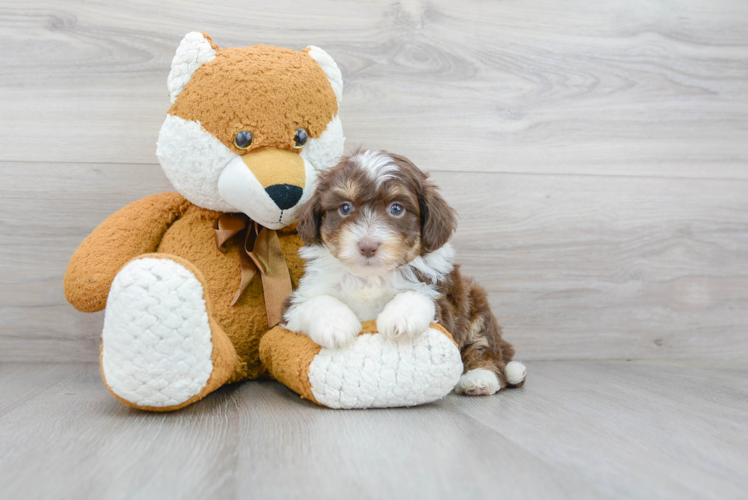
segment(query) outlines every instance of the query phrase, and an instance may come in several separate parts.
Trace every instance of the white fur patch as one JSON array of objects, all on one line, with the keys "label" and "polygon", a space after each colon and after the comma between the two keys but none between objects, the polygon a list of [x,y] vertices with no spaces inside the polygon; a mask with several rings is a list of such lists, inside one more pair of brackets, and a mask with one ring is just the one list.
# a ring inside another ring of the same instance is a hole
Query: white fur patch
[{"label": "white fur patch", "polygon": [[342,102],[343,90],[343,80],[341,71],[331,56],[321,48],[314,46],[309,46],[308,54],[318,63],[325,73],[334,91],[339,106]]},{"label": "white fur patch", "polygon": [[327,169],[335,166],[343,155],[345,139],[343,132],[342,124],[338,116],[334,116],[327,126],[326,129],[320,137],[316,139],[310,138],[300,155],[318,171]]},{"label": "white fur patch", "polygon": [[177,97],[182,91],[198,68],[216,58],[216,51],[202,33],[196,32],[189,32],[182,40],[172,61],[170,74],[167,79],[167,87],[169,91],[171,104],[175,103]]},{"label": "white fur patch", "polygon": [[435,312],[434,300],[415,291],[406,291],[396,295],[387,304],[377,318],[377,331],[389,338],[397,338],[401,336],[413,337],[425,331],[434,320]]},{"label": "white fur patch", "polygon": [[199,122],[189,121],[179,117],[167,114],[159,134],[156,154],[166,175],[177,191],[194,204],[206,209],[224,212],[237,211],[232,205],[222,199],[218,190],[218,180],[226,165],[233,159],[239,157],[213,135],[206,131]]},{"label": "white fur patch", "polygon": [[102,338],[102,368],[106,383],[116,395],[139,406],[166,407],[177,405],[198,394],[206,384],[212,374],[212,337],[201,283],[188,269],[169,259],[142,258],[131,262],[119,271],[112,284],[107,303]]},{"label": "white fur patch", "polygon": [[500,390],[500,385],[497,377],[492,371],[485,369],[473,369],[462,375],[455,387],[455,393],[474,396],[481,395],[490,395],[494,394]]},{"label": "white fur patch", "polygon": [[460,353],[452,341],[439,331],[430,329],[413,339],[390,340],[380,334],[366,334],[358,336],[355,341],[338,350],[322,349],[315,357],[310,365],[308,376],[315,399],[320,403],[331,408],[377,408],[411,406],[431,402],[446,396],[458,381],[463,369]]},{"label": "white fur patch", "polygon": [[521,362],[517,361],[511,361],[506,365],[505,370],[506,379],[509,384],[514,385],[519,384],[525,380],[526,376],[526,368]]},{"label": "white fur patch", "polygon": [[398,169],[392,158],[384,152],[376,150],[367,150],[351,156],[351,161],[355,163],[360,167],[366,171],[375,183],[377,188],[384,182],[393,178]]},{"label": "white fur patch", "polygon": [[418,256],[408,264],[408,270],[412,273],[414,269],[420,272],[433,283],[444,279],[454,268],[455,252],[451,244],[447,243],[435,251],[422,256]]},{"label": "white fur patch", "polygon": [[292,331],[306,334],[316,343],[320,346],[333,349],[344,346],[353,340],[361,332],[362,326],[355,314],[344,304],[334,297],[323,295],[311,299],[305,302],[293,305],[285,312],[286,328]]}]

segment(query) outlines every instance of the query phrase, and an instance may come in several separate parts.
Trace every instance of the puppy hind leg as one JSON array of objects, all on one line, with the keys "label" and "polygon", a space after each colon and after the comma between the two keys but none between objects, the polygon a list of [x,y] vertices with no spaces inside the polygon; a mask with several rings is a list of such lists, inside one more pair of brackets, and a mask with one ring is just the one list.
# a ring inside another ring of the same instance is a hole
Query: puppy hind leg
[{"label": "puppy hind leg", "polygon": [[461,350],[464,367],[464,372],[455,389],[457,393],[474,396],[495,394],[505,387],[518,387],[523,384],[526,372],[524,365],[515,361],[510,361],[514,353],[512,346],[501,338],[501,329],[493,316],[489,313],[476,315],[471,322],[469,330]]},{"label": "puppy hind leg", "polygon": [[467,371],[463,374],[455,387],[455,393],[473,396],[492,395],[499,391],[506,386],[505,381],[497,376],[495,371],[483,368],[478,368]]},{"label": "puppy hind leg", "polygon": [[526,378],[526,368],[524,364],[518,361],[512,361],[515,351],[511,344],[500,338],[499,344],[503,360],[506,364],[503,369],[504,374],[507,382],[507,387],[512,388],[518,388],[523,386]]},{"label": "puppy hind leg", "polygon": [[467,369],[462,376],[456,388],[456,392],[468,395],[491,395],[505,388],[518,388],[524,385],[526,378],[526,367],[520,361],[511,361],[505,365],[501,363],[493,366],[487,365],[483,367]]}]

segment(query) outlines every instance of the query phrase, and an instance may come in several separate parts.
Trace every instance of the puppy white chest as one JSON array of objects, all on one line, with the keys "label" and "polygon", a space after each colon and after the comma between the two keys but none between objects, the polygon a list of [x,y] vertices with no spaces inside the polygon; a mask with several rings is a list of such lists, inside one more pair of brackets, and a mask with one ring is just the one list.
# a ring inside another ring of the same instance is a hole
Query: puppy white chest
[{"label": "puppy white chest", "polygon": [[343,281],[340,285],[338,298],[350,308],[356,315],[360,321],[365,321],[375,319],[389,301],[400,291],[384,285],[384,286],[349,279]]}]

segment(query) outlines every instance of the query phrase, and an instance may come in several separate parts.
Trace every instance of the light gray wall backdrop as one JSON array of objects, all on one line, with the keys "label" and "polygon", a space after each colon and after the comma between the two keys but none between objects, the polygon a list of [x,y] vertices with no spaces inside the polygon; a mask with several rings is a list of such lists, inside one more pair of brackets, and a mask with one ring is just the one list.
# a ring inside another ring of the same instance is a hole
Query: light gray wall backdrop
[{"label": "light gray wall backdrop", "polygon": [[748,2],[723,0],[705,2],[605,0],[409,1],[219,2],[206,14],[205,1],[40,1],[3,3],[0,7],[0,289],[0,360],[96,361],[103,315],[78,313],[63,300],[62,280],[68,259],[83,238],[111,213],[137,198],[171,189],[153,154],[158,131],[169,104],[166,81],[171,59],[183,34],[196,30],[208,32],[221,47],[262,43],[297,49],[316,44],[329,52],[341,67],[346,85],[341,113],[349,148],[359,145],[402,153],[430,172],[462,217],[454,242],[464,269],[490,290],[492,305],[520,359],[599,359],[745,357],[748,343]]}]

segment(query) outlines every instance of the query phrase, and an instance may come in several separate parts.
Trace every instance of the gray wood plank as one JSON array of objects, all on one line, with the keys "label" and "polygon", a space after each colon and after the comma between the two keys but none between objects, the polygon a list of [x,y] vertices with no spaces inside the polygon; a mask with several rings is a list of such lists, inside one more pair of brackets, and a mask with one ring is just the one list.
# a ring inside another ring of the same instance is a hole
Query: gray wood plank
[{"label": "gray wood plank", "polygon": [[[82,498],[349,498],[451,498],[464,494],[472,498],[494,498],[498,485],[508,498],[580,498],[605,498],[575,477],[573,471],[547,466],[500,436],[474,427],[476,423],[456,412],[444,413],[438,404],[404,411],[341,412],[323,409],[302,401],[277,383],[257,382],[226,388],[199,404],[177,413],[155,414],[128,409],[109,396],[98,378],[98,367],[88,364],[2,419],[0,439],[4,444],[1,462],[5,496],[33,498],[63,497]],[[540,483],[529,472],[543,475]]]},{"label": "gray wood plank", "polygon": [[232,0],[216,5],[172,0],[155,3],[146,0],[122,2],[41,0],[33,3],[4,2],[0,7],[0,42],[9,49],[0,53],[0,133],[4,139],[0,161],[153,163],[156,136],[168,105],[165,83],[174,50],[183,34],[196,29],[211,33],[222,47],[263,43],[298,48],[314,43],[328,50],[342,67],[347,88],[341,114],[350,143],[400,151],[433,170],[741,178],[748,176],[744,140],[748,125],[748,52],[747,3],[733,0],[685,1],[643,5],[617,0],[598,6],[582,0],[560,3],[550,0],[496,2],[388,1],[348,3],[326,0],[303,5],[285,0],[248,8],[246,2]]},{"label": "gray wood plank", "polygon": [[[465,271],[488,288],[493,308],[522,359],[742,358],[748,354],[748,249],[744,244],[748,223],[748,185],[745,181],[589,176],[562,176],[436,172],[433,177],[462,217],[454,242]],[[0,163],[0,174],[7,180],[0,188],[0,300],[0,360],[96,361],[102,316],[77,313],[63,300],[62,279],[68,260],[81,240],[104,218],[127,203],[152,193],[171,189],[158,165],[123,165],[112,168],[87,164],[29,164]]]},{"label": "gray wood plank", "polygon": [[721,369],[721,363],[581,362],[530,363],[527,390],[506,392],[504,398],[448,399],[452,407],[479,421],[545,461],[578,470],[588,481],[613,498],[743,498],[748,488],[748,427],[746,395],[748,367],[744,361],[730,371]]},{"label": "gray wood plank", "polygon": [[668,498],[742,498],[746,487],[748,395],[744,381],[748,373],[745,363],[644,362],[530,362],[528,383],[523,388],[480,399],[451,395],[438,403],[407,409],[352,411],[326,410],[303,400],[275,382],[251,382],[229,386],[185,410],[168,414],[147,413],[127,408],[108,396],[94,364],[67,365],[55,374],[36,364],[6,364],[0,368],[0,394],[14,384],[8,377],[22,378],[39,368],[35,382],[26,385],[37,396],[22,401],[0,417],[0,477],[6,498],[336,498]]},{"label": "gray wood plank", "polygon": [[61,379],[80,370],[79,366],[75,364],[63,364],[59,363],[45,364],[0,363],[0,417],[33,398],[56,383]]},{"label": "gray wood plank", "polygon": [[3,444],[0,455],[3,466],[0,476],[3,484],[10,486],[1,493],[6,498],[162,498],[229,498],[218,493],[223,486],[222,479],[233,469],[221,459],[223,453],[235,445],[231,436],[225,441],[233,406],[229,398],[212,398],[183,412],[168,415],[148,413],[128,408],[112,398],[103,386],[98,366],[94,364],[79,364],[75,373],[60,379],[49,389],[44,391],[31,401],[4,416],[0,425],[0,440]]},{"label": "gray wood plank", "polygon": [[[418,499],[455,498],[604,498],[598,492],[579,480],[576,471],[565,467],[551,468],[501,436],[467,417],[454,412],[444,412],[443,402],[409,409],[342,412],[317,408],[310,403],[301,404],[296,395],[284,390],[283,411],[278,413],[279,386],[263,385],[259,387],[246,386],[249,393],[239,399],[240,439],[238,467],[252,473],[237,476],[238,491],[255,490],[259,498],[305,498],[308,494],[320,498],[395,498]],[[287,444],[279,450],[277,445],[278,439]]]}]

